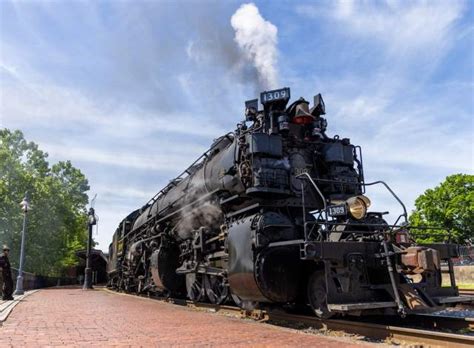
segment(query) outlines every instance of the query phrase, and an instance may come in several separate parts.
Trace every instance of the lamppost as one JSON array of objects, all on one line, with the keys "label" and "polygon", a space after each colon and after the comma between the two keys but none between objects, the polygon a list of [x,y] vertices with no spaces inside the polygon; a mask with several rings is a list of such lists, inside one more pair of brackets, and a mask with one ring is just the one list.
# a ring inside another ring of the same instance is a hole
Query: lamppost
[{"label": "lamppost", "polygon": [[88,212],[88,238],[86,254],[86,264],[84,282],[83,286],[83,290],[93,289],[92,282],[91,258],[92,235],[93,226],[96,225],[97,221],[94,208],[91,207]]},{"label": "lamppost", "polygon": [[29,210],[31,210],[28,199],[28,193],[26,191],[25,196],[20,204],[21,208],[24,213],[23,226],[21,238],[20,256],[20,260],[18,274],[17,278],[16,289],[14,295],[24,295],[23,284],[23,274],[24,252],[25,238],[26,230],[27,214]]}]

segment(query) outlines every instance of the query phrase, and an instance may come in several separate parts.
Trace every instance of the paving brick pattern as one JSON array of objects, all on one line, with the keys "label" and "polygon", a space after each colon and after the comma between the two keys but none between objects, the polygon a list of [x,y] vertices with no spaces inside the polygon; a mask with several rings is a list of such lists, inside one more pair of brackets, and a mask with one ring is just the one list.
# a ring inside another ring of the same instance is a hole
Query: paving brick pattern
[{"label": "paving brick pattern", "polygon": [[[284,346],[348,347],[350,342],[344,339],[330,338],[296,331],[201,311],[157,301],[112,293],[101,290],[87,291],[71,288],[43,290],[35,293],[22,300],[0,329],[0,347],[75,346],[108,346],[131,347],[144,346],[191,346],[195,347],[208,346],[265,346],[269,347]],[[363,345],[353,344],[359,348]]]}]

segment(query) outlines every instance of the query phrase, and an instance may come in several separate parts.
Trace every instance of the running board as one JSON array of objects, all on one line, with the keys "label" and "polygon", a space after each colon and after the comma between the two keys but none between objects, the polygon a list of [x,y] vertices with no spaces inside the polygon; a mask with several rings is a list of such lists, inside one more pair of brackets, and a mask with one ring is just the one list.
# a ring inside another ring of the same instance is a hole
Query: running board
[{"label": "running board", "polygon": [[470,296],[464,295],[465,296],[461,296],[441,297],[434,297],[434,299],[437,303],[441,304],[450,303],[454,303],[473,302],[474,300],[474,296]]},{"label": "running board", "polygon": [[334,312],[344,312],[349,311],[366,310],[371,309],[386,308],[397,307],[396,302],[391,301],[387,302],[375,302],[357,303],[335,304],[327,304],[329,311]]}]

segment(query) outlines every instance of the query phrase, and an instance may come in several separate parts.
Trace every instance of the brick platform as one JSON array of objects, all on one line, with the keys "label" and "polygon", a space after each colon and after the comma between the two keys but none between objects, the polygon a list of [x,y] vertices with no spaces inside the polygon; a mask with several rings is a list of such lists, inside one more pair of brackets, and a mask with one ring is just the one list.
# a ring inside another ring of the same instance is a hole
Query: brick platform
[{"label": "brick platform", "polygon": [[[290,346],[347,347],[352,343],[344,338],[329,338],[287,329],[195,310],[188,308],[152,300],[111,293],[99,290],[89,291],[68,288],[42,290],[25,298],[16,307],[0,329],[0,347],[12,346],[16,347],[61,346],[160,346]],[[362,344],[352,344],[358,347]]]}]

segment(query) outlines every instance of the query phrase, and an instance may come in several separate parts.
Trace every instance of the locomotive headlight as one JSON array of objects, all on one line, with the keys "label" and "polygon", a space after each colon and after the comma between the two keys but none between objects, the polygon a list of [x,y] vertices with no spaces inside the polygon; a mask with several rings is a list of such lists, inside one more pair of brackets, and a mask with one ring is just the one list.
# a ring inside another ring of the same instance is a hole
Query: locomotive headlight
[{"label": "locomotive headlight", "polygon": [[371,205],[370,200],[366,196],[360,195],[361,196],[357,196],[349,198],[346,202],[347,205],[351,216],[356,219],[359,220],[365,217],[369,206]]}]

